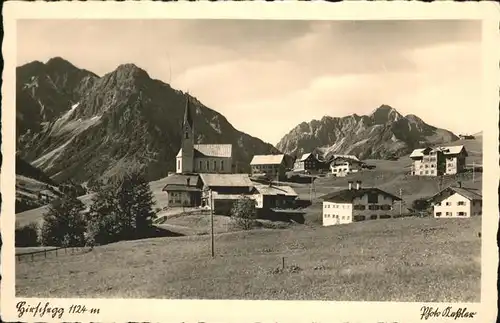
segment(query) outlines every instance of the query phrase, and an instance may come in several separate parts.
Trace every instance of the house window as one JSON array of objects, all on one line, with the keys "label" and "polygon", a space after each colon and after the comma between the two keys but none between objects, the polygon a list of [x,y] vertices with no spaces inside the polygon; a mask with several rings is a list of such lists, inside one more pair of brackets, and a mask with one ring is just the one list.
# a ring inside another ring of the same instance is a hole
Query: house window
[{"label": "house window", "polygon": [[468,214],[465,212],[457,212],[457,215],[460,216],[465,216]]},{"label": "house window", "polygon": [[215,172],[216,168],[216,161],[213,161],[213,169]]},{"label": "house window", "polygon": [[207,159],[206,164],[206,169],[208,172],[209,168],[209,162]]},{"label": "house window", "polygon": [[378,205],[369,205],[369,210],[379,210],[380,208],[380,206]]},{"label": "house window", "polygon": [[438,206],[441,206],[441,202],[438,202],[434,205]]},{"label": "house window", "polygon": [[225,169],[224,168],[223,160],[221,160],[220,163],[220,167],[221,171]]},{"label": "house window", "polygon": [[446,206],[450,206],[451,204],[451,202],[446,202]]},{"label": "house window", "polygon": [[202,167],[202,161],[199,161],[199,168],[201,171]]},{"label": "house window", "polygon": [[464,201],[460,201],[456,204],[460,206],[466,205],[465,204],[465,202]]},{"label": "house window", "polygon": [[378,203],[378,194],[368,194],[368,203]]},{"label": "house window", "polygon": [[441,212],[437,212],[434,214],[438,217],[440,217],[442,213]]},{"label": "house window", "polygon": [[452,212],[446,212],[447,217],[448,216],[451,216],[452,214]]},{"label": "house window", "polygon": [[391,210],[391,206],[389,205],[382,205],[381,208],[383,210]]}]

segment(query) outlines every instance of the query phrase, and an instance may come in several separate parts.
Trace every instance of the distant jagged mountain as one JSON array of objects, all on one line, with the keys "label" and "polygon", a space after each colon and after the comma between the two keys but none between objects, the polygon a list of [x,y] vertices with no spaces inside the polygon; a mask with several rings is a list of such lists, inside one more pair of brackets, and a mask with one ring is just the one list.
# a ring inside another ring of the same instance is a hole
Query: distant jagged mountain
[{"label": "distant jagged mountain", "polygon": [[277,148],[285,153],[297,155],[319,148],[327,159],[331,154],[353,154],[363,159],[373,158],[381,159],[408,154],[414,149],[426,144],[430,145],[451,142],[459,138],[448,130],[440,129],[427,124],[415,115],[403,116],[393,108],[387,105],[382,105],[371,114],[367,116],[359,116],[355,114],[341,118],[324,116],[321,120],[313,120],[308,123],[304,122],[298,125],[279,141]]},{"label": "distant jagged mountain", "polygon": [[[17,68],[17,151],[22,158],[39,168],[56,181],[72,180],[76,182],[83,182],[119,172],[125,168],[139,165],[144,167],[149,180],[159,179],[175,169],[175,157],[180,147],[182,117],[185,104],[185,94],[158,80],[151,79],[147,72],[132,64],[123,64],[112,72],[100,77],[93,73],[78,68],[61,58],[54,58],[45,63],[33,62]],[[240,169],[245,169],[254,154],[277,153],[276,147],[235,129],[223,115],[205,106],[192,96],[193,116],[198,143],[233,144],[233,157]]]}]

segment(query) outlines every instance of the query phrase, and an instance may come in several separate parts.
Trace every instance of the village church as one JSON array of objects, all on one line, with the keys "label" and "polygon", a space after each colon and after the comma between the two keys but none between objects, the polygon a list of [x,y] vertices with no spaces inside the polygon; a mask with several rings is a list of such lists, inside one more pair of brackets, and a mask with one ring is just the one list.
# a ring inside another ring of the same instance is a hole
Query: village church
[{"label": "village church", "polygon": [[199,173],[233,173],[232,144],[195,144],[195,135],[193,118],[190,103],[189,96],[186,96],[186,104],[184,114],[182,130],[182,140],[181,147],[176,157],[176,173],[180,174]]}]

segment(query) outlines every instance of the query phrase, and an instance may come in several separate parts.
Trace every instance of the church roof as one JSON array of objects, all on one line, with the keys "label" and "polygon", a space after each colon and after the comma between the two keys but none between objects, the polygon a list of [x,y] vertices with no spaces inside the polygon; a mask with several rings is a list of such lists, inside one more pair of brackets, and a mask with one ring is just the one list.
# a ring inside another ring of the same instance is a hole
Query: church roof
[{"label": "church roof", "polygon": [[194,149],[199,152],[202,156],[195,156],[198,157],[225,157],[227,158],[232,157],[232,144],[195,144]]},{"label": "church roof", "polygon": [[[224,158],[232,158],[232,144],[194,144],[194,157],[197,158],[209,157]],[[182,157],[182,147],[176,156],[177,157]]]},{"label": "church roof", "polygon": [[189,124],[189,125],[192,129],[193,125],[193,121],[192,114],[190,106],[189,94],[187,94],[186,97],[186,103],[183,121],[183,125]]}]

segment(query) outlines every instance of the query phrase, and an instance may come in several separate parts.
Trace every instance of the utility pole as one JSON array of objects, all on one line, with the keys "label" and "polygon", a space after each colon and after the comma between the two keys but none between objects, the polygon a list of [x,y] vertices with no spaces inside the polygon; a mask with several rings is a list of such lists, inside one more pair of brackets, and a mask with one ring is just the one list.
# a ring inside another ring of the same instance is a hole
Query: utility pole
[{"label": "utility pole", "polygon": [[399,191],[400,195],[400,201],[399,205],[400,203],[400,208],[399,213],[401,217],[402,214],[402,201],[403,203],[402,196],[402,189],[401,187]]},{"label": "utility pole", "polygon": [[314,177],[310,176],[311,181],[310,184],[310,200],[312,204],[313,198],[313,193],[312,195],[313,191],[312,188],[313,182],[313,178]]},{"label": "utility pole", "polygon": [[474,184],[475,181],[475,162],[473,161],[472,176],[472,180]]},{"label": "utility pole", "polygon": [[213,259],[215,257],[214,248],[214,209],[214,205],[212,193],[212,190],[209,191],[210,197],[210,201],[211,207],[210,205],[211,221],[211,255]]}]

